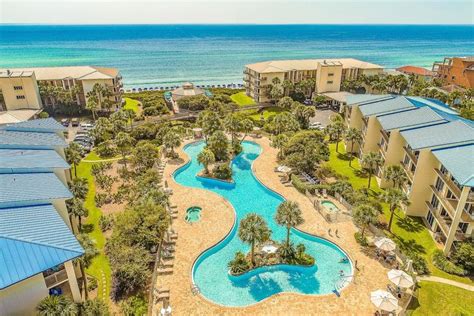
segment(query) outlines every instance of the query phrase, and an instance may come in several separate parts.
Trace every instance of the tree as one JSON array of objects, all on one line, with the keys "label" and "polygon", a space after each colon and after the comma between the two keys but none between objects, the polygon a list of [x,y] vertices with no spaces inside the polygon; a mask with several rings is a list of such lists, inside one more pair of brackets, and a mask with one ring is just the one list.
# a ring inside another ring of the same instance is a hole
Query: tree
[{"label": "tree", "polygon": [[103,301],[97,298],[93,300],[87,300],[82,304],[81,311],[81,315],[84,316],[109,316],[110,314],[109,308],[107,304]]},{"label": "tree", "polygon": [[95,144],[101,143],[107,140],[111,139],[113,131],[113,126],[110,120],[104,117],[101,117],[97,119],[97,120],[94,127],[90,132],[94,139]]},{"label": "tree", "polygon": [[335,121],[327,126],[326,131],[330,138],[336,142],[336,152],[338,152],[338,145],[345,130],[344,122],[340,121]]},{"label": "tree", "polygon": [[300,129],[300,125],[299,123],[294,116],[294,115],[288,112],[283,112],[276,115],[273,120],[270,124],[270,129],[273,134],[276,135],[280,134],[284,132],[298,131]]},{"label": "tree", "polygon": [[60,295],[58,296],[48,296],[43,299],[39,303],[36,308],[39,315],[44,316],[60,316],[64,315],[71,316],[79,315],[77,306],[72,300],[65,296]]},{"label": "tree", "polygon": [[72,164],[74,167],[74,174],[77,179],[77,166],[81,161],[82,159],[81,150],[80,146],[77,143],[73,142],[71,143],[70,143],[68,148],[65,149],[66,161],[67,159],[68,164]]},{"label": "tree", "polygon": [[279,99],[283,96],[283,92],[281,87],[280,86],[281,81],[280,80],[277,76],[272,79],[272,83],[269,88],[269,95],[272,100],[275,101]]},{"label": "tree", "polygon": [[292,98],[288,96],[285,96],[278,101],[277,106],[284,109],[289,110],[290,110],[294,102]]},{"label": "tree", "polygon": [[86,109],[90,110],[92,113],[94,122],[96,119],[96,113],[98,108],[98,104],[97,100],[95,96],[92,96],[88,98],[86,104]]},{"label": "tree", "polygon": [[131,149],[134,142],[135,141],[128,133],[124,132],[119,132],[115,138],[114,141],[117,148],[121,153],[124,164],[125,169],[127,169],[127,155],[130,154]]},{"label": "tree", "polygon": [[474,272],[474,241],[471,239],[464,242],[462,242],[458,245],[456,250],[454,253],[453,258],[456,263],[457,264],[461,266],[466,270],[470,272]]},{"label": "tree", "polygon": [[85,178],[74,178],[70,184],[69,182],[69,186],[72,193],[74,197],[78,199],[85,200],[86,197],[88,193],[89,188],[88,187],[88,180]]},{"label": "tree", "polygon": [[252,120],[247,118],[245,119],[243,119],[241,123],[241,127],[240,132],[244,133],[243,134],[243,136],[241,140],[240,139],[241,144],[245,139],[246,136],[253,130],[254,126],[254,124]]},{"label": "tree", "polygon": [[362,227],[361,237],[364,238],[365,229],[370,225],[368,224],[373,224],[377,223],[378,211],[373,207],[370,205],[362,204],[355,207],[352,215],[354,220],[358,225]]},{"label": "tree", "polygon": [[176,155],[174,151],[174,148],[179,147],[181,144],[181,139],[179,134],[173,130],[172,129],[167,132],[163,138],[163,145],[164,145],[166,149],[170,150],[170,153],[173,158]]},{"label": "tree", "polygon": [[[79,263],[81,271],[83,282],[83,286],[85,294],[85,298],[88,299],[88,294],[87,277],[85,271],[91,264],[94,257],[99,254],[94,242],[90,238],[88,234],[82,233],[76,236],[79,242],[84,250],[84,255],[83,255],[74,260]],[[91,303],[92,306],[95,303]]]},{"label": "tree", "polygon": [[271,146],[278,149],[279,150],[278,154],[278,158],[281,159],[284,157],[284,148],[288,142],[289,141],[289,137],[285,134],[278,134],[280,135],[273,136],[271,139]]},{"label": "tree", "polygon": [[354,149],[354,144],[358,144],[360,145],[362,141],[362,135],[361,131],[355,128],[349,128],[346,133],[345,138],[345,140],[351,143],[350,152],[350,156],[349,165],[350,167],[352,162]]},{"label": "tree", "polygon": [[289,247],[290,243],[290,231],[292,227],[295,227],[304,223],[304,219],[303,219],[301,210],[299,207],[298,203],[291,201],[285,201],[279,205],[275,216],[275,220],[277,224],[281,225],[286,227],[287,231],[286,242],[286,246]]},{"label": "tree", "polygon": [[386,167],[384,172],[384,176],[387,181],[392,181],[393,185],[394,188],[399,189],[401,188],[403,184],[407,182],[408,179],[405,170],[399,165],[391,165]]},{"label": "tree", "polygon": [[216,131],[209,139],[207,148],[213,152],[215,157],[216,161],[224,161],[228,159],[229,155],[228,147],[229,147],[228,141],[226,136],[225,136],[224,132],[220,131]]},{"label": "tree", "polygon": [[208,110],[200,112],[200,113],[197,120],[197,124],[202,128],[204,136],[205,136],[206,144],[207,142],[209,137],[214,134],[214,132],[223,130],[223,124],[219,116],[216,112],[208,111],[206,111]]},{"label": "tree", "polygon": [[68,204],[68,212],[70,216],[75,216],[78,220],[78,227],[80,232],[82,227],[81,225],[82,223],[81,224],[82,217],[86,217],[88,216],[88,212],[87,208],[85,208],[84,204],[84,200],[79,199],[77,198],[73,198]]},{"label": "tree", "polygon": [[298,102],[294,102],[291,110],[293,114],[299,123],[301,128],[306,130],[309,126],[309,122],[310,118],[315,116],[316,112],[315,107],[311,106],[306,106]]},{"label": "tree", "polygon": [[137,116],[134,110],[130,109],[123,109],[121,110],[124,114],[124,115],[129,123],[130,124],[130,128],[133,132],[133,123]]},{"label": "tree", "polygon": [[368,188],[370,188],[372,176],[383,163],[383,159],[380,153],[369,152],[363,156],[361,161],[363,168],[368,174]]},{"label": "tree", "polygon": [[236,135],[241,129],[242,127],[242,121],[238,115],[239,114],[233,113],[229,113],[231,114],[227,115],[224,121],[224,126],[227,132],[231,134],[231,143],[234,144]]},{"label": "tree", "polygon": [[317,165],[323,160],[329,160],[329,149],[325,141],[323,132],[312,130],[304,130],[296,133],[292,136],[284,147],[285,153],[285,162],[296,171],[302,172],[313,173]]},{"label": "tree", "polygon": [[388,227],[388,231],[391,232],[391,227],[393,219],[394,213],[397,207],[401,208],[404,206],[408,206],[409,202],[408,198],[404,192],[397,189],[394,189],[390,188],[386,190],[385,190],[382,195],[382,199],[385,203],[389,204],[390,213],[390,217]]},{"label": "tree", "polygon": [[206,175],[207,174],[209,174],[209,168],[208,170],[209,165],[215,162],[215,158],[214,153],[210,150],[206,148],[205,148],[198,154],[197,158],[198,162],[204,166]]},{"label": "tree", "polygon": [[255,245],[267,241],[270,237],[271,232],[267,225],[265,221],[262,217],[255,213],[249,213],[245,218],[241,220],[238,231],[238,235],[241,240],[251,246],[251,262],[253,267],[255,265],[254,258],[254,251]]},{"label": "tree", "polygon": [[148,141],[140,141],[134,149],[132,158],[132,162],[138,172],[141,173],[145,172],[147,170],[152,168],[158,159],[160,153],[158,148],[152,143]]}]

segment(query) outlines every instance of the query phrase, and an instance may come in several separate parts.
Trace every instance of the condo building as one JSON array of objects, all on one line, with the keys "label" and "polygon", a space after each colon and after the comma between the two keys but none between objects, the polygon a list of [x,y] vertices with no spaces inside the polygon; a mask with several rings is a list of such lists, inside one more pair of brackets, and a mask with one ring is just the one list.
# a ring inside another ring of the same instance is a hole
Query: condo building
[{"label": "condo building", "polygon": [[432,69],[436,77],[441,79],[448,85],[454,85],[459,86],[463,88],[474,88],[474,56],[468,57],[447,57],[441,62],[434,62]]},{"label": "condo building", "polygon": [[[268,61],[246,65],[244,72],[244,84],[247,95],[251,97],[257,102],[268,102],[270,100],[267,94],[267,88],[276,77],[282,83],[286,80],[295,83],[308,79],[315,79],[315,86],[313,91],[317,93],[334,92],[340,91],[341,83],[347,79],[353,79],[363,74],[369,76],[383,73],[383,67],[378,65],[350,58],[342,58],[340,59],[317,59]],[[283,91],[287,95],[289,91]]]},{"label": "condo building", "polygon": [[49,294],[58,293],[71,296],[75,302],[82,302],[82,297],[78,280],[81,276],[80,268],[73,260],[83,255],[84,251],[74,236],[76,223],[70,220],[66,206],[66,200],[73,197],[66,183],[70,178],[69,166],[64,157],[64,149],[67,145],[63,135],[65,128],[53,119],[48,118],[7,125],[0,127],[0,294],[0,315],[36,315],[36,305]]},{"label": "condo building", "polygon": [[[376,171],[381,188],[389,187],[393,184],[384,179],[383,173],[386,166],[399,164],[403,167],[409,181],[401,188],[407,195],[411,204],[404,210],[407,215],[422,217],[432,232],[435,240],[442,244],[444,252],[448,253],[456,243],[474,235],[474,161],[474,122],[461,118],[456,112],[437,100],[415,97],[384,95],[356,95],[348,97],[348,102],[344,109],[344,115],[347,126],[361,130],[363,137],[361,144],[354,144],[354,149],[360,156],[369,152],[380,152],[385,164]],[[351,144],[346,143],[348,150]]]},{"label": "condo building", "polygon": [[78,106],[85,106],[88,97],[87,96],[95,84],[99,84],[109,90],[110,94],[109,100],[113,102],[117,106],[121,104],[122,86],[123,88],[122,78],[118,70],[114,68],[110,68],[87,66],[73,66],[69,67],[48,67],[24,68],[0,69],[0,105],[0,111],[5,111],[29,109],[40,109],[44,106],[53,106],[58,103],[53,96],[41,96],[39,87],[42,85],[52,85],[67,90],[77,86],[78,90],[75,101]]}]

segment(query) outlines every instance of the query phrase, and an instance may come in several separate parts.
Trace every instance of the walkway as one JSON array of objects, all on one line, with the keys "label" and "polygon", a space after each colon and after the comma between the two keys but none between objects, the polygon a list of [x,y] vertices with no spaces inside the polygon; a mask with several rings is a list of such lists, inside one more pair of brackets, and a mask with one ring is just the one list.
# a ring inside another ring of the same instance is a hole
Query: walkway
[{"label": "walkway", "polygon": [[436,282],[454,286],[460,288],[470,291],[474,292],[474,286],[447,279],[439,277],[433,276],[422,276],[417,278],[418,281],[423,281]]}]

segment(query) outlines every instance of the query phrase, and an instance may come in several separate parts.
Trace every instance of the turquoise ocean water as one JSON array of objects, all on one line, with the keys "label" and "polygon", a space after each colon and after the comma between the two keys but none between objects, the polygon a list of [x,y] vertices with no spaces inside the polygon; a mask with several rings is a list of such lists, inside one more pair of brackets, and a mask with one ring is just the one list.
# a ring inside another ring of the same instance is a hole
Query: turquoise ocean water
[{"label": "turquoise ocean water", "polygon": [[440,60],[445,56],[464,55],[474,55],[474,25],[461,26],[365,25],[135,25],[69,26],[0,25],[0,67],[17,67],[83,65],[92,65],[116,67],[122,71],[126,88],[135,87],[174,85],[187,81],[204,84],[241,83],[244,64],[273,59],[354,57],[393,68],[407,64],[431,67],[434,60]]}]

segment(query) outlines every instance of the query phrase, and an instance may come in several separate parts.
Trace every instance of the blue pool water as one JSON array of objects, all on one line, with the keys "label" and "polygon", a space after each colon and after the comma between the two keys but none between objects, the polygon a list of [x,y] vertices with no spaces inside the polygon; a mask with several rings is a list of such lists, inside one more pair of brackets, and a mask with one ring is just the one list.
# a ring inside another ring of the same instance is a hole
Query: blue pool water
[{"label": "blue pool water", "polygon": [[[239,277],[231,277],[228,273],[227,263],[234,257],[236,251],[248,251],[250,247],[241,242],[237,234],[238,222],[249,213],[255,212],[261,215],[266,221],[272,231],[272,239],[280,241],[285,239],[285,228],[277,225],[274,220],[274,215],[278,206],[284,199],[261,184],[255,177],[251,169],[251,164],[258,156],[261,150],[260,146],[252,142],[243,142],[243,153],[235,158],[232,165],[234,184],[202,178],[196,176],[202,168],[195,159],[204,146],[204,142],[198,142],[187,145],[184,149],[191,159],[189,163],[177,170],[174,176],[176,181],[185,186],[200,188],[214,192],[226,198],[234,207],[237,218],[237,223],[227,237],[222,241],[202,254],[197,260],[193,268],[193,279],[205,297],[216,303],[228,306],[244,306],[253,304],[280,292],[294,292],[306,294],[329,294],[335,289],[335,284],[341,280],[340,273],[341,269],[347,277],[352,274],[352,267],[350,263],[339,263],[340,258],[345,257],[344,252],[334,244],[324,239],[309,235],[297,230],[292,230],[291,239],[296,244],[301,243],[305,244],[308,253],[316,258],[316,267],[307,268],[283,265],[270,268],[262,268]],[[210,214],[210,216],[219,216],[219,214]]]}]

